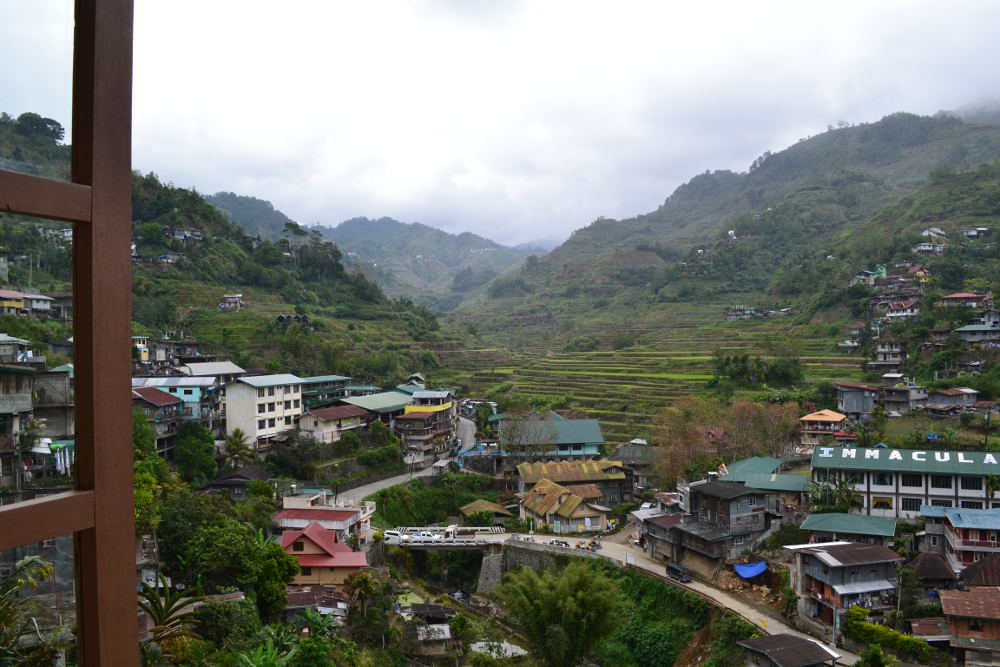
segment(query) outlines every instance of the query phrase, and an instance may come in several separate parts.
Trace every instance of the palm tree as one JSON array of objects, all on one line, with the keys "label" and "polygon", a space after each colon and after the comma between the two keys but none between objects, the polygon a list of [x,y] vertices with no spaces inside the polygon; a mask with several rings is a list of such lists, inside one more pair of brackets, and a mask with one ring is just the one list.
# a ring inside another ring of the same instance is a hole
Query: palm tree
[{"label": "palm tree", "polygon": [[148,614],[154,625],[151,629],[152,641],[158,643],[167,638],[184,636],[195,638],[201,638],[192,629],[196,615],[192,608],[184,612],[185,607],[204,600],[204,597],[197,595],[197,588],[192,595],[186,595],[176,591],[171,591],[165,576],[161,574],[159,578],[159,586],[165,591],[162,598],[158,589],[142,581],[138,605],[140,609]]},{"label": "palm tree", "polygon": [[379,581],[371,572],[363,570],[352,576],[348,581],[348,585],[352,591],[352,598],[362,603],[362,616],[366,615],[368,600],[378,589]]},{"label": "palm tree", "polygon": [[265,643],[248,652],[236,653],[237,664],[241,667],[285,667],[291,660],[297,651],[296,647],[286,652],[281,652],[269,637]]},{"label": "palm tree", "polygon": [[226,440],[223,446],[222,456],[224,464],[234,470],[239,468],[253,460],[253,453],[247,442],[247,437],[244,431],[237,427]]}]

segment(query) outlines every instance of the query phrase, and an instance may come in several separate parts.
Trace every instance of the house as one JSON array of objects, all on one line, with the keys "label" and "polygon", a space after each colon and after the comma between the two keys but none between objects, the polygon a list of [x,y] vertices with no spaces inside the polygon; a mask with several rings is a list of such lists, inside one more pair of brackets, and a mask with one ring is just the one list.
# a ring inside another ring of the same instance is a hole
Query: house
[{"label": "house", "polygon": [[297,559],[300,571],[293,579],[292,583],[296,585],[344,586],[349,578],[368,566],[366,554],[362,552],[356,552],[349,546],[340,540],[337,531],[323,528],[317,521],[311,521],[303,530],[284,530],[281,535],[281,545],[285,552]]},{"label": "house", "polygon": [[982,451],[945,451],[878,448],[851,448],[819,446],[812,455],[812,479],[818,483],[844,479],[852,483],[861,497],[861,511],[871,516],[913,519],[920,516],[924,505],[981,509],[992,501],[986,488],[986,480],[990,474],[1000,474],[1000,454]]},{"label": "house", "polygon": [[51,314],[53,298],[42,294],[25,294],[24,298],[27,308],[32,316],[39,317],[47,317]]},{"label": "house", "polygon": [[904,380],[894,385],[879,387],[879,403],[887,413],[896,412],[900,414],[923,408],[927,401],[927,388],[905,381],[905,377],[900,379]]},{"label": "house", "polygon": [[32,343],[26,340],[11,336],[5,333],[0,333],[0,363],[10,364],[13,363],[26,363],[32,356]]},{"label": "house", "polygon": [[32,415],[33,405],[32,401],[34,374],[32,369],[20,366],[0,365],[0,485],[14,485],[18,482],[17,459],[17,437]]},{"label": "house", "polygon": [[977,344],[988,347],[996,347],[1000,340],[1000,326],[992,325],[965,325],[954,330],[962,341],[971,344]]},{"label": "house", "polygon": [[819,641],[788,633],[782,633],[738,641],[737,645],[747,649],[746,667],[816,667],[825,666],[834,667],[841,656]]},{"label": "house", "polygon": [[489,422],[494,423],[503,448],[508,467],[513,467],[519,460],[568,461],[596,460],[600,457],[605,441],[597,419],[568,419],[554,412],[549,412],[543,415],[532,412],[528,415],[518,416],[497,414],[490,417]]},{"label": "house", "polygon": [[212,432],[221,421],[222,415],[220,396],[221,386],[216,378],[211,376],[185,376],[160,377],[152,376],[132,377],[132,387],[155,387],[182,400],[184,404],[181,411],[181,419],[185,421],[195,421],[202,424]]},{"label": "house", "polygon": [[511,518],[515,515],[501,505],[481,499],[478,499],[459,508],[462,515],[467,518],[476,514],[487,513],[493,514],[495,524],[502,525],[506,518]]},{"label": "house", "polygon": [[337,494],[332,498],[326,489],[301,492],[293,485],[291,493],[282,496],[282,509],[275,514],[275,523],[282,529],[304,530],[311,522],[318,522],[322,528],[337,531],[339,540],[344,541],[355,535],[361,544],[367,543],[371,534],[371,520],[376,508],[376,502],[367,501],[357,504],[336,504]]},{"label": "house", "polygon": [[156,451],[167,460],[173,460],[174,451],[179,424],[183,409],[183,400],[155,387],[138,387],[132,389],[133,401],[133,407],[138,409],[147,415],[147,419],[156,431]]},{"label": "house", "polygon": [[957,416],[961,413],[973,410],[978,400],[978,391],[965,387],[937,390],[929,392],[925,409],[927,413],[938,416]]},{"label": "house", "polygon": [[1000,586],[1000,554],[992,553],[982,557],[966,567],[960,573],[960,579],[968,588]]},{"label": "house", "polygon": [[428,624],[415,626],[416,639],[419,646],[417,653],[422,656],[445,658],[458,640],[452,639],[450,624]]},{"label": "house", "polygon": [[678,528],[683,521],[684,513],[665,513],[657,511],[649,515],[638,517],[639,544],[651,558],[664,561],[679,561],[681,556],[680,549],[682,539]]},{"label": "house", "polygon": [[309,434],[318,442],[337,442],[346,431],[362,429],[368,425],[371,415],[368,411],[353,405],[340,405],[336,406],[310,408],[300,417],[299,428],[301,432]]},{"label": "house", "polygon": [[947,237],[947,233],[939,227],[935,226],[923,230],[920,235],[931,238],[942,238]]},{"label": "house", "polygon": [[240,428],[257,450],[270,447],[270,440],[281,433],[295,428],[302,413],[301,379],[291,374],[278,374],[237,378],[225,386],[224,403],[227,437]]},{"label": "house", "polygon": [[879,392],[876,387],[843,383],[834,383],[837,400],[837,409],[842,413],[855,419],[860,419],[862,415],[870,413],[878,403]]},{"label": "house", "polygon": [[4,290],[0,289],[0,314],[19,315],[27,314],[27,307],[25,301],[25,294],[14,290]]},{"label": "house", "polygon": [[598,461],[570,461],[555,463],[522,463],[517,466],[516,471],[519,492],[526,493],[543,479],[563,485],[574,485],[595,484],[601,495],[597,500],[603,505],[612,506],[629,502],[632,496],[631,483],[620,461],[600,460]]},{"label": "house", "polygon": [[618,448],[608,459],[622,462],[623,467],[631,471],[635,489],[640,490],[650,487],[655,486],[655,466],[663,449],[658,447],[651,447],[645,444],[641,445],[628,444]]},{"label": "house", "polygon": [[908,276],[917,280],[922,284],[928,283],[932,275],[929,269],[918,265],[919,266],[912,266],[907,269],[907,274]]},{"label": "house", "polygon": [[45,295],[53,299],[50,303],[50,313],[53,318],[63,321],[68,321],[73,319],[73,297],[72,292],[50,292]]},{"label": "house", "polygon": [[800,527],[810,533],[810,543],[842,541],[889,546],[895,534],[896,524],[895,519],[868,516],[860,514],[834,513],[821,513],[807,516]]},{"label": "house", "polygon": [[32,392],[33,413],[36,419],[44,424],[43,436],[56,439],[74,438],[75,434],[75,410],[73,368],[70,363],[44,372],[37,372],[34,377]]},{"label": "house", "polygon": [[948,340],[951,336],[952,328],[947,326],[940,327],[936,327],[929,330],[930,338],[933,343],[942,343]]},{"label": "house", "polygon": [[874,612],[883,612],[896,608],[897,568],[903,558],[885,546],[840,541],[824,544],[791,545],[783,548],[793,553],[793,561],[790,568],[791,584],[799,598],[798,603],[799,618],[814,627],[819,626],[825,634],[832,627],[836,630],[844,627],[843,616],[850,607],[857,605]]},{"label": "house", "polygon": [[193,228],[168,227],[164,229],[164,236],[169,239],[174,239],[182,242],[195,241],[200,241],[204,238],[202,230]]},{"label": "house", "polygon": [[768,474],[750,473],[745,476],[744,484],[749,487],[765,491],[777,502],[782,511],[791,511],[795,508],[807,506],[808,487],[811,481],[808,475],[798,474],[786,474],[772,473]]},{"label": "house", "polygon": [[697,552],[711,559],[720,559],[727,561],[739,557],[743,551],[754,547],[771,524],[769,513],[776,514],[776,503],[769,502],[767,492],[731,482],[693,482],[687,488],[687,504],[689,516],[678,525],[677,529],[681,534],[681,545],[683,549]]},{"label": "house", "polygon": [[862,285],[872,286],[876,277],[875,272],[867,270],[861,270],[852,277],[849,282],[849,286]]},{"label": "house", "polygon": [[588,502],[565,487],[547,479],[540,479],[522,496],[520,504],[520,520],[535,522],[539,525],[547,527],[557,534],[565,533],[602,532],[608,530],[608,518],[611,511],[608,507]]},{"label": "house", "polygon": [[937,553],[931,552],[922,552],[904,566],[911,570],[926,590],[953,588],[958,580],[957,575],[944,557]]},{"label": "house", "polygon": [[841,437],[847,436],[848,420],[846,415],[830,410],[823,410],[802,416],[799,420],[800,430],[800,445],[819,445],[823,438],[828,438],[832,443],[841,433]]},{"label": "house", "polygon": [[979,309],[989,307],[992,303],[992,295],[967,292],[960,292],[946,295],[941,298],[941,304],[947,307],[965,307]]},{"label": "house", "polygon": [[394,419],[405,413],[406,407],[411,403],[413,394],[424,389],[423,385],[405,384],[384,392],[356,394],[350,386],[345,386],[345,390],[349,395],[345,398],[340,399],[341,403],[357,406],[377,415],[380,420],[387,425],[392,425]]},{"label": "house", "polygon": [[906,353],[901,342],[894,339],[880,338],[875,341],[875,349],[873,359],[867,363],[868,370],[895,370],[899,368],[906,359]]},{"label": "house", "polygon": [[1000,311],[996,310],[987,310],[980,315],[979,321],[981,324],[989,326],[1000,327]]},{"label": "house", "polygon": [[959,664],[970,665],[991,665],[1000,664],[1000,587],[982,587],[967,591],[952,591],[944,590],[939,592],[943,613],[950,632],[949,645],[958,660]]},{"label": "house", "polygon": [[326,375],[302,378],[302,390],[303,400],[306,408],[319,407],[330,405],[347,395],[345,388],[351,379],[350,377],[335,375]]},{"label": "house", "polygon": [[943,254],[947,244],[942,243],[922,242],[913,246],[911,250],[914,254],[933,255],[938,255]]},{"label": "house", "polygon": [[965,238],[972,239],[976,239],[981,238],[989,234],[991,228],[985,227],[976,227],[974,228],[965,228],[961,229],[961,233]]},{"label": "house", "polygon": [[891,319],[915,317],[920,314],[919,301],[915,299],[909,299],[911,300],[895,301],[890,303],[886,312],[886,316]]},{"label": "house", "polygon": [[271,478],[269,474],[256,465],[249,465],[220,476],[208,483],[205,488],[218,490],[227,492],[234,501],[243,500],[247,495],[247,489],[251,481],[260,481],[269,482]]},{"label": "house", "polygon": [[953,507],[942,508],[944,516],[943,529],[945,541],[945,556],[953,569],[959,571],[988,555],[1000,553],[1000,509],[973,509]]}]

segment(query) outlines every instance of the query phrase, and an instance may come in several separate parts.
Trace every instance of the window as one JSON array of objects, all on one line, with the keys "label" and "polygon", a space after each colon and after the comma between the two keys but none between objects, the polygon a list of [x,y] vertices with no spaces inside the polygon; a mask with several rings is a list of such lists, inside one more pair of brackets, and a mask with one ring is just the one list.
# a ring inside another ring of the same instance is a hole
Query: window
[{"label": "window", "polygon": [[275,425],[275,418],[269,418],[268,421],[268,426],[269,428],[273,428]]},{"label": "window", "polygon": [[291,402],[290,400],[286,400],[285,402],[284,400],[284,409],[289,410],[287,409],[291,409]]},{"label": "window", "polygon": [[755,525],[759,523],[760,516],[759,514],[755,514],[751,516],[751,523]]},{"label": "window", "polygon": [[873,485],[884,486],[890,486],[894,484],[893,475],[890,473],[873,473]]},{"label": "window", "polygon": [[939,542],[938,543],[939,537],[936,535],[931,535],[930,538],[930,542],[931,546],[938,546]]},{"label": "window", "polygon": [[274,412],[275,410],[275,403],[272,402],[267,404],[267,412]]},{"label": "window", "polygon": [[304,543],[300,540],[293,543],[293,551],[300,552],[304,550]]},{"label": "window", "polygon": [[266,405],[264,403],[260,403],[257,407],[257,413],[260,414],[266,413],[265,412]]},{"label": "window", "polygon": [[258,429],[262,429],[266,428],[266,420],[262,419],[261,419],[259,420],[258,421]]},{"label": "window", "polygon": [[952,507],[953,505],[952,500],[940,499],[931,499],[931,505],[938,507]]},{"label": "window", "polygon": [[275,389],[274,387],[270,387],[269,386],[267,395],[270,397],[275,395]]},{"label": "window", "polygon": [[983,629],[982,619],[975,618],[971,618],[969,621],[969,630],[976,631],[982,631]]},{"label": "window", "polygon": [[746,536],[740,535],[733,537],[733,544],[736,545],[740,545],[744,543],[745,537]]},{"label": "window", "polygon": [[184,389],[183,392],[183,394],[188,396],[193,395],[193,390],[189,389]]},{"label": "window", "polygon": [[753,507],[757,505],[757,498],[751,495],[748,499],[748,503],[749,507]]},{"label": "window", "polygon": [[736,501],[736,510],[741,512],[743,508],[743,504],[741,500],[737,500],[739,501]]},{"label": "window", "polygon": [[923,487],[923,480],[922,475],[916,474],[901,474],[901,486],[908,487]]},{"label": "window", "polygon": [[980,501],[967,501],[963,500],[961,503],[961,508],[970,509],[982,509],[984,504]]},{"label": "window", "polygon": [[305,576],[311,576],[311,567],[301,567],[300,570],[300,575]]},{"label": "window", "polygon": [[857,471],[849,471],[844,474],[846,481],[852,484],[865,484],[865,473]]},{"label": "window", "polygon": [[961,488],[965,490],[982,490],[983,482],[983,478],[980,476],[961,476]]},{"label": "window", "polygon": [[257,390],[257,394],[258,398],[262,398],[265,397],[265,390],[262,388]]},{"label": "window", "polygon": [[291,416],[286,416],[285,415],[284,420],[285,425],[289,425],[292,423],[292,419]]},{"label": "window", "polygon": [[294,404],[294,408],[299,408],[300,406],[300,400],[298,399],[294,399],[293,404]]},{"label": "window", "polygon": [[952,489],[952,480],[951,476],[941,475],[931,475],[931,488],[946,489]]},{"label": "window", "polygon": [[903,511],[918,512],[922,503],[922,499],[916,498],[901,498],[901,508]]}]

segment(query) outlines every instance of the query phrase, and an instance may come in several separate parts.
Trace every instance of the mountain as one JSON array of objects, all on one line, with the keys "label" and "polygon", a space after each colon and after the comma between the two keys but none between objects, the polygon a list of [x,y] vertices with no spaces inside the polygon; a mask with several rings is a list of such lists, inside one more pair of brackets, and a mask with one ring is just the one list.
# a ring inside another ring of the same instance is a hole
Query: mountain
[{"label": "mountain", "polygon": [[815,275],[824,269],[803,259],[837,254],[839,234],[862,225],[881,209],[920,189],[933,169],[968,168],[1000,157],[1000,126],[967,123],[947,113],[929,117],[899,112],[872,123],[840,127],[803,140],[782,151],[761,155],[746,172],[718,171],[700,174],[675,190],[656,211],[625,220],[600,219],[574,233],[567,241],[544,257],[530,258],[519,270],[500,277],[470,295],[451,316],[454,321],[491,331],[498,342],[562,344],[582,331],[607,339],[615,335],[614,322],[627,322],[643,331],[655,330],[663,320],[665,304],[795,300],[816,287]]},{"label": "mountain", "polygon": [[347,261],[358,260],[371,266],[377,280],[389,294],[403,295],[441,310],[451,308],[467,293],[506,271],[526,257],[544,252],[535,248],[526,247],[510,248],[471,233],[452,234],[418,223],[404,223],[388,218],[373,220],[366,218],[354,218],[334,227],[318,227],[325,239],[333,241],[344,250]]},{"label": "mountain", "polygon": [[281,238],[286,229],[286,225],[295,223],[283,213],[274,208],[272,204],[268,201],[249,196],[238,195],[231,192],[219,192],[212,195],[204,196],[206,201],[224,212],[228,218],[241,227],[247,235],[273,241]]}]

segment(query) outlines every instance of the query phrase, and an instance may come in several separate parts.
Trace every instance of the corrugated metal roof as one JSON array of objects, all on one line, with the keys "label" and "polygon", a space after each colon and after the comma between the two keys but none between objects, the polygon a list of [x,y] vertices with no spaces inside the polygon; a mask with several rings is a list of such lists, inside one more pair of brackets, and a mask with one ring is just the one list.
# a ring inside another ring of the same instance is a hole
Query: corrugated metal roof
[{"label": "corrugated metal roof", "polygon": [[950,616],[991,619],[1000,619],[1000,587],[980,587],[967,591],[953,591],[941,590],[939,594],[944,614]]},{"label": "corrugated metal roof", "polygon": [[912,569],[917,577],[922,580],[939,581],[954,581],[958,578],[943,556],[939,554],[931,552],[922,552],[905,566]]},{"label": "corrugated metal roof", "polygon": [[132,390],[133,396],[146,401],[158,407],[181,403],[182,399],[154,387],[137,387]]},{"label": "corrugated metal roof", "polygon": [[884,546],[855,543],[839,544],[835,543],[826,545],[818,545],[803,550],[814,555],[828,566],[839,567],[849,565],[901,561],[901,557],[890,549]]},{"label": "corrugated metal roof", "polygon": [[1000,509],[979,509],[981,510],[958,508],[944,508],[945,517],[950,521],[953,526],[960,528],[973,528],[993,530],[1000,529]]},{"label": "corrugated metal roof", "polygon": [[241,382],[249,385],[255,388],[261,388],[288,385],[300,385],[303,379],[291,374],[275,374],[273,375],[268,375],[244,377],[238,379],[237,382]]},{"label": "corrugated metal roof", "polygon": [[316,384],[326,382],[331,382],[346,381],[352,379],[351,377],[335,375],[326,375],[324,376],[316,376],[301,378],[303,384]]},{"label": "corrugated metal roof", "polygon": [[831,410],[825,409],[820,411],[812,413],[800,418],[800,422],[812,421],[825,422],[839,422],[847,419],[846,415]]},{"label": "corrugated metal roof", "polygon": [[167,377],[132,377],[132,387],[210,387],[214,385],[218,382],[216,377],[211,376],[171,376]]},{"label": "corrugated metal roof", "polygon": [[223,361],[221,362],[200,362],[190,363],[179,367],[182,371],[186,370],[189,375],[196,376],[221,375],[232,375],[245,373],[246,371],[230,361]]},{"label": "corrugated metal roof", "polygon": [[737,642],[737,644],[752,651],[764,654],[771,661],[780,667],[804,667],[820,664],[827,664],[842,657],[819,642],[788,633],[781,633]]},{"label": "corrugated metal roof", "polygon": [[894,536],[896,524],[894,519],[867,516],[858,514],[836,513],[825,513],[823,514],[812,514],[806,517],[801,526],[802,530],[867,535],[890,537]]},{"label": "corrugated metal roof", "polygon": [[863,470],[901,472],[962,474],[977,475],[1000,474],[1000,454],[981,451],[949,451],[827,447],[815,447],[811,461],[813,469]]},{"label": "corrugated metal roof", "polygon": [[[808,475],[779,474],[745,474],[745,485],[758,489],[773,491],[804,492],[807,488],[811,480]],[[728,480],[728,477],[719,479]]]},{"label": "corrugated metal roof", "polygon": [[767,493],[763,491],[744,485],[731,482],[725,482],[713,481],[702,484],[690,485],[689,488],[690,492],[729,500],[747,495]]},{"label": "corrugated metal roof", "polygon": [[960,578],[969,586],[1000,586],[1000,554],[991,553],[984,556],[979,560],[966,567],[960,574]]},{"label": "corrugated metal roof", "polygon": [[424,390],[420,391],[415,391],[412,395],[413,399],[445,399],[452,395],[450,391],[442,390]]},{"label": "corrugated metal roof", "polygon": [[753,474],[770,474],[779,468],[782,463],[781,459],[768,456],[766,457],[752,457],[739,460],[727,465],[729,475],[722,475],[718,478],[722,481],[746,482],[746,475]]},{"label": "corrugated metal roof", "polygon": [[354,405],[339,405],[330,407],[318,408],[314,408],[307,411],[307,413],[312,415],[322,421],[330,421],[364,416],[370,413],[366,410]]},{"label": "corrugated metal roof", "polygon": [[895,585],[887,580],[875,580],[873,581],[838,584],[833,586],[836,593],[841,594],[852,594],[895,589]]},{"label": "corrugated metal roof", "polygon": [[482,499],[478,499],[459,508],[463,515],[468,516],[481,512],[490,512],[507,516],[514,516],[501,505]]},{"label": "corrugated metal roof", "polygon": [[380,413],[402,411],[410,401],[410,394],[402,391],[395,390],[391,390],[386,392],[382,392],[365,396],[350,397],[341,399],[342,402],[360,407],[366,410]]}]

